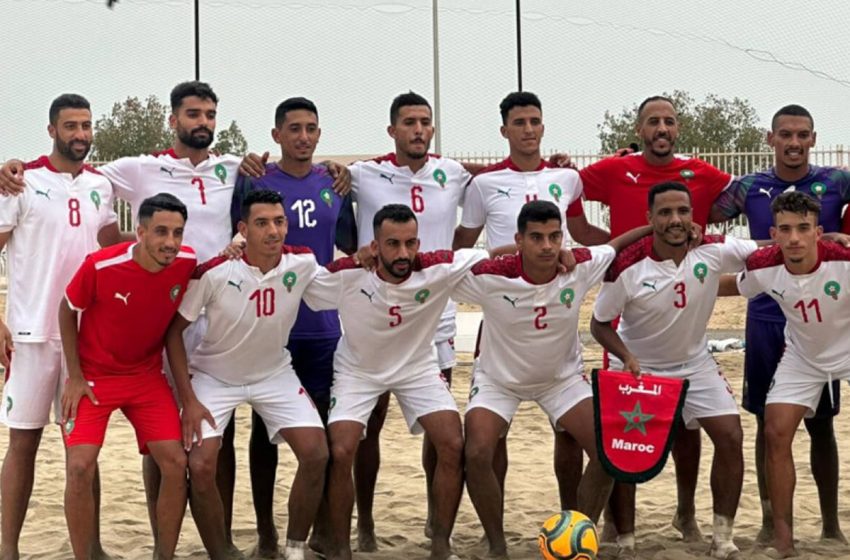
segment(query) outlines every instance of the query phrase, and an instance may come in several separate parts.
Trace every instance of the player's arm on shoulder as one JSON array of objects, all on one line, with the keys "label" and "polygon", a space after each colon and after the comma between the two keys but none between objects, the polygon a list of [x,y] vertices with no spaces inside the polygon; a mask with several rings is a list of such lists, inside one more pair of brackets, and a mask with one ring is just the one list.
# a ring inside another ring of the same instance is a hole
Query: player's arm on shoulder
[{"label": "player's arm on shoulder", "polygon": [[486,209],[480,187],[477,179],[473,179],[466,189],[461,220],[455,231],[452,247],[455,250],[466,248],[473,247],[485,225],[487,214]]},{"label": "player's arm on shoulder", "polygon": [[[822,235],[823,240],[837,243],[847,248],[850,248],[850,234],[843,232],[829,232]],[[845,211],[845,221],[848,219]]]},{"label": "player's arm on shoulder", "polygon": [[748,188],[744,177],[734,177],[731,181],[717,196],[712,204],[709,217],[709,223],[722,223],[734,218],[741,214],[744,209],[744,203]]},{"label": "player's arm on shoulder", "polygon": [[133,200],[133,194],[139,187],[143,179],[141,175],[142,156],[135,157],[123,157],[108,163],[98,168],[98,171],[108,179],[116,196],[128,200]]},{"label": "player's arm on shoulder", "polygon": [[582,245],[588,246],[604,244],[610,240],[610,234],[609,232],[589,223],[581,205],[581,199],[577,199],[570,207],[567,212],[566,218],[567,228],[571,238]]},{"label": "player's arm on shoulder", "polygon": [[456,250],[473,247],[477,241],[483,229],[483,226],[473,227],[467,227],[463,225],[458,225],[455,230],[452,246],[453,250]]},{"label": "player's arm on shoulder", "polygon": [[646,236],[652,234],[652,226],[648,225],[644,226],[641,226],[628,231],[617,237],[610,240],[608,243],[618,253],[630,245],[631,245]]},{"label": "player's arm on shoulder", "polygon": [[718,297],[740,296],[741,294],[738,288],[736,275],[732,274],[725,274],[720,277],[718,288]]},{"label": "player's arm on shoulder", "polygon": [[330,160],[325,160],[319,164],[326,167],[330,176],[334,179],[332,188],[338,195],[343,196],[347,195],[352,189],[352,183],[351,174],[347,166]]},{"label": "player's arm on shoulder", "polygon": [[23,161],[15,159],[11,159],[6,161],[0,169],[0,194],[5,196],[10,195],[18,195],[25,189],[24,174],[25,165]]},{"label": "player's arm on shoulder", "polygon": [[315,311],[338,309],[342,300],[344,284],[344,275],[343,270],[359,268],[352,257],[345,257],[331,263],[327,267],[319,267],[316,274],[312,279],[303,293],[302,298],[306,305]]},{"label": "player's arm on shoulder", "polygon": [[339,214],[337,218],[335,236],[335,244],[338,249],[347,255],[351,255],[357,251],[357,242],[358,236],[356,218],[353,207],[353,202],[352,195],[348,193],[343,199]]},{"label": "player's arm on shoulder", "polygon": [[127,232],[121,232],[117,222],[113,222],[106,225],[99,230],[97,236],[98,244],[102,247],[108,247],[123,242],[132,241],[136,239],[135,233]]},{"label": "player's arm on shoulder", "polygon": [[269,152],[267,151],[261,155],[251,152],[245,155],[242,160],[239,167],[239,174],[243,176],[248,176],[257,178],[265,175],[265,166],[269,158]]}]

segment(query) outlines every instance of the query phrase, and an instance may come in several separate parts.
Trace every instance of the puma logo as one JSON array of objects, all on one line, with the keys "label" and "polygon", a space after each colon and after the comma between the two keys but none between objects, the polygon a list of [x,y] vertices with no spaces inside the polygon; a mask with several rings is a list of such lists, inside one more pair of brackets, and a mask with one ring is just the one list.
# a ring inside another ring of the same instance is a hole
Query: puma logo
[{"label": "puma logo", "polygon": [[35,191],[36,195],[41,195],[50,200],[50,198],[49,193],[51,189],[47,189],[46,191],[42,191],[36,188]]},{"label": "puma logo", "polygon": [[372,303],[374,294],[374,292],[370,293],[365,290],[366,289],[362,289],[359,291],[369,299],[370,303]]},{"label": "puma logo", "polygon": [[626,172],[626,176],[631,179],[636,185],[640,176],[640,172],[639,174],[635,175],[630,172]]},{"label": "puma logo", "polygon": [[171,169],[169,169],[163,166],[161,166],[159,170],[164,173],[166,173],[173,178],[173,168]]},{"label": "puma logo", "polygon": [[241,285],[243,282],[243,280],[241,280],[237,283],[231,280],[228,280],[226,284],[235,287],[241,294]]},{"label": "puma logo", "polygon": [[642,282],[642,287],[646,287],[650,288],[654,291],[657,291],[656,285],[657,281],[655,282],[650,283],[650,282],[646,281]]},{"label": "puma logo", "polygon": [[519,297],[514,298],[510,298],[510,297],[506,295],[502,295],[503,299],[507,301],[511,304],[513,308],[516,308],[516,302],[518,301]]},{"label": "puma logo", "polygon": [[116,299],[118,299],[124,302],[125,306],[129,305],[128,304],[128,298],[130,297],[131,293],[129,292],[125,295],[120,294],[119,292],[115,292],[114,297]]},{"label": "puma logo", "polygon": [[772,188],[768,189],[767,190],[763,188],[759,188],[759,193],[765,194],[768,198],[771,198]]},{"label": "puma logo", "polygon": [[393,177],[394,179],[394,174],[390,174],[380,173],[380,177],[386,180],[392,184],[394,184]]},{"label": "puma logo", "polygon": [[784,301],[784,293],[785,289],[780,292],[773,289],[771,289],[771,293],[775,294],[776,295],[781,299]]},{"label": "puma logo", "polygon": [[510,188],[506,189],[501,189],[497,188],[497,193],[502,195],[506,197],[506,198],[510,198]]}]

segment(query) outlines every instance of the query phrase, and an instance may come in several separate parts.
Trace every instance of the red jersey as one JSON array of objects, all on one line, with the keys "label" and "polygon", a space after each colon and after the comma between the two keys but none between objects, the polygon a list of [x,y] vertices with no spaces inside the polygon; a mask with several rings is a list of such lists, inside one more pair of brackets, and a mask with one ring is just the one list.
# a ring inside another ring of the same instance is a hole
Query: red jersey
[{"label": "red jersey", "polygon": [[88,255],[66,288],[66,298],[71,308],[82,312],[79,330],[78,346],[81,368],[86,378],[156,372],[162,371],[162,355],[165,333],[181,301],[196,265],[195,253],[190,247],[182,246],[174,262],[159,272],[148,272],[132,259],[135,242],[126,242],[109,247]]},{"label": "red jersey", "polygon": [[708,221],[712,205],[717,197],[731,182],[732,176],[699,159],[678,155],[669,164],[658,166],[650,165],[640,152],[620,157],[609,157],[584,168],[580,172],[586,199],[603,203],[610,207],[611,238],[616,237],[634,228],[647,225],[648,194],[651,187],[659,182],[674,181],[686,184],[691,192],[693,220],[704,227]]}]

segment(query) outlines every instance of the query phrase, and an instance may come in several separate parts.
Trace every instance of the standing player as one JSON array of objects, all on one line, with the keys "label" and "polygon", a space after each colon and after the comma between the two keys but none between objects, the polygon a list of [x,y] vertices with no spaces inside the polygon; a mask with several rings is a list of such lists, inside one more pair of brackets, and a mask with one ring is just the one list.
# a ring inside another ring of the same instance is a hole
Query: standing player
[{"label": "standing player", "polygon": [[89,560],[93,547],[95,508],[92,488],[97,459],[111,413],[120,408],[135,429],[140,452],[151,454],[161,473],[161,485],[156,501],[157,530],[155,558],[173,559],[186,504],[186,456],[181,446],[180,418],[170,388],[163,374],[162,359],[165,332],[179,306],[196,263],[194,252],[181,244],[187,214],[186,207],[173,195],[161,193],[142,202],[138,211],[137,242],[126,242],[91,254],[84,261],[66,289],[66,304],[59,306],[59,324],[69,377],[62,398],[66,463],[65,512],[75,559]]},{"label": "standing player", "polygon": [[[275,444],[287,441],[300,463],[290,489],[288,516],[289,522],[284,557],[289,560],[303,560],[306,539],[322,497],[328,452],[322,421],[315,406],[293,370],[290,354],[283,345],[296,319],[303,291],[319,271],[319,266],[308,248],[283,246],[287,231],[287,222],[280,194],[266,190],[256,190],[245,195],[238,230],[246,240],[244,259],[234,260],[218,257],[199,267],[193,284],[168,332],[168,352],[183,407],[184,444],[190,451],[191,508],[204,544],[212,559],[229,558],[223,506],[216,484],[216,464],[222,435],[237,405],[249,403],[262,418],[267,440]],[[203,340],[194,353],[188,366],[182,333],[201,313],[205,309],[210,324]]]},{"label": "standing player", "polygon": [[[850,200],[850,173],[840,169],[809,165],[809,152],[817,140],[811,114],[800,105],[790,105],[780,109],[774,116],[767,140],[774,150],[776,163],[770,169],[739,178],[717,198],[712,209],[712,221],[731,219],[742,213],[746,215],[751,239],[769,239],[773,220],[772,202],[784,191],[798,191],[817,199],[820,205],[819,224],[826,232],[837,232],[841,225],[841,210]],[[784,349],[785,318],[779,305],[767,294],[761,294],[748,302],[746,329],[745,378],[742,403],[745,409],[756,415],[757,431],[755,447],[756,469],[762,508],[762,525],[758,541],[769,543],[772,539],[773,519],[766,485],[764,448],[765,444],[765,400]],[[804,420],[811,439],[811,468],[818,490],[823,524],[822,537],[847,542],[840,528],[838,513],[838,453],[832,421],[839,408],[840,383],[834,380],[831,390],[823,393],[815,415]]]},{"label": "standing player", "polygon": [[[606,232],[588,224],[581,207],[582,184],[576,171],[568,168],[550,167],[542,157],[540,145],[544,132],[541,103],[535,94],[528,92],[515,92],[506,96],[500,105],[502,124],[500,132],[509,142],[510,156],[500,163],[482,170],[470,183],[460,225],[456,230],[453,243],[454,249],[474,246],[482,230],[486,229],[486,244],[488,248],[514,243],[517,217],[523,205],[531,200],[545,200],[555,203],[565,218],[562,224],[574,240],[585,245],[603,244],[610,238]],[[555,446],[555,471],[558,481],[562,509],[576,508],[577,486],[582,469],[582,448],[568,432],[556,431]],[[505,441],[501,440],[498,455],[500,481],[503,485],[507,466],[507,453]]]},{"label": "standing player", "polygon": [[741,294],[751,299],[761,293],[768,294],[780,307],[787,320],[785,350],[777,367],[766,400],[764,425],[766,449],[767,487],[772,506],[775,546],[781,558],[796,556],[793,537],[793,496],[796,480],[792,449],[792,443],[801,419],[814,416],[824,393],[832,397],[832,380],[850,379],[847,333],[850,328],[850,299],[847,294],[850,271],[850,249],[820,240],[823,230],[818,223],[820,204],[816,199],[799,191],[780,194],[772,203],[774,224],[769,233],[778,246],[762,249],[749,257],[745,271],[739,274],[737,284]]},{"label": "standing player", "polygon": [[417,218],[409,206],[391,203],[379,210],[373,219],[374,237],[370,247],[377,256],[377,271],[373,273],[355,266],[353,258],[337,261],[329,267],[330,274],[318,277],[304,294],[305,301],[314,309],[339,308],[344,333],[334,359],[334,378],[328,427],[332,454],[328,493],[332,508],[333,549],[327,558],[351,560],[350,533],[351,514],[354,498],[351,471],[357,449],[373,409],[381,396],[391,390],[396,396],[412,433],[427,432],[436,450],[437,458],[433,481],[433,499],[431,559],[445,559],[451,556],[450,537],[462,492],[462,460],[463,438],[456,404],[439,370],[432,340],[453,286],[473,264],[488,255],[482,251],[438,251],[418,254]]},{"label": "standing player", "polygon": [[[636,132],[643,145],[642,151],[622,157],[606,158],[584,168],[580,172],[585,198],[608,205],[610,212],[611,236],[617,236],[631,229],[645,224],[646,200],[650,188],[659,182],[676,181],[685,183],[691,192],[692,221],[704,227],[709,223],[712,204],[718,195],[732,181],[732,176],[701,160],[677,154],[675,150],[679,129],[678,115],[672,101],[664,96],[653,96],[644,100],[638,108]],[[699,470],[700,448],[700,430],[680,430],[673,447],[678,493],[678,504],[673,524],[688,542],[700,541],[702,536],[695,518],[695,494]],[[618,483],[612,495],[612,507],[619,510],[622,526],[634,527],[635,497],[635,486]],[[618,542],[625,550],[634,544],[633,531],[618,536]],[[606,534],[613,524],[606,523]]]},{"label": "standing player", "polygon": [[568,432],[592,458],[578,486],[578,509],[597,521],[614,481],[604,472],[597,457],[593,425],[592,390],[585,380],[578,331],[579,308],[587,291],[601,281],[617,250],[649,233],[649,227],[640,228],[606,245],[573,251],[577,264],[574,272],[558,276],[558,252],[563,243],[562,212],[553,202],[537,200],[526,203],[519,213],[515,238],[519,253],[477,263],[454,291],[457,300],[482,305],[484,316],[480,357],[476,362],[465,421],[466,438],[465,449],[468,491],[487,535],[492,558],[507,555],[502,516],[502,488],[493,464],[497,445],[507,432],[516,409],[523,400],[535,400],[545,412],[556,430]]},{"label": "standing player", "polygon": [[[48,131],[53,140],[53,151],[28,164],[24,190],[21,196],[0,198],[0,249],[7,246],[10,274],[6,305],[8,326],[0,320],[0,361],[6,369],[0,418],[9,428],[9,441],[0,478],[2,501],[0,556],[3,560],[19,558],[18,544],[34,482],[36,456],[44,428],[49,422],[51,408],[61,389],[63,360],[57,314],[66,285],[86,255],[98,249],[98,237],[118,228],[112,208],[112,194],[108,181],[84,162],[92,142],[92,122],[89,102],[77,94],[64,94],[55,99],[50,106]],[[92,549],[97,557],[103,556],[97,533]],[[96,492],[99,503],[99,485]]]},{"label": "standing player", "polygon": [[[664,376],[688,379],[690,383],[683,412],[683,420],[687,428],[699,423],[712,440],[716,451],[710,478],[714,505],[714,530],[711,553],[714,558],[731,558],[739,551],[732,540],[733,522],[739,500],[743,478],[742,432],[739,414],[731,389],[708,352],[705,331],[717,296],[720,274],[742,270],[745,258],[757,248],[754,242],[712,236],[704,238],[702,245],[690,250],[691,209],[690,194],[684,183],[668,182],[651,187],[648,198],[648,219],[653,228],[653,235],[630,246],[616,258],[595,303],[591,333],[607,351],[619,359],[616,368],[628,370],[637,375],[643,370]],[[631,533],[634,529],[617,524],[619,535]],[[621,319],[616,332],[611,322],[621,315]]]}]

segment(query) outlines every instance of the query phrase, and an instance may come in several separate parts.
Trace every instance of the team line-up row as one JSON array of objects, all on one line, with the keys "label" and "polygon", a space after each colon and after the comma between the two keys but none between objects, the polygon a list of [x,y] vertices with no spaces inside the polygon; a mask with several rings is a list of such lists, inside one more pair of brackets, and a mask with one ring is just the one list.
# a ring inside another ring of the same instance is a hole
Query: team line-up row
[{"label": "team line-up row", "polygon": [[[550,165],[539,153],[544,130],[540,100],[528,91],[509,94],[499,106],[511,157],[484,170],[428,153],[433,131],[430,104],[416,93],[401,94],[391,103],[389,132],[396,149],[385,156],[346,167],[313,165],[312,157],[321,133],[316,105],[304,98],[289,98],[277,107],[272,137],[282,147],[279,161],[211,154],[218,98],[204,82],[186,82],[171,91],[173,147],[162,154],[119,159],[96,170],[84,164],[92,136],[90,106],[82,96],[67,94],[54,100],[49,115],[53,152],[27,164],[13,159],[0,169],[0,188],[13,195],[0,200],[0,240],[7,248],[10,272],[4,345],[15,350],[0,417],[11,429],[2,482],[2,555],[15,555],[32,485],[32,460],[57,392],[67,453],[66,516],[76,558],[101,555],[92,481],[109,414],[119,407],[135,427],[150,488],[156,556],[172,558],[185,508],[188,467],[193,515],[207,551],[213,559],[235,555],[216,473],[232,450],[231,412],[244,401],[255,408],[252,471],[271,473],[255,492],[260,552],[274,555],[279,548],[272,510],[276,442],[287,441],[299,461],[290,497],[285,558],[303,558],[306,542],[331,558],[351,558],[352,464],[359,463],[358,496],[374,493],[378,436],[390,391],[396,394],[411,431],[424,430],[431,558],[453,558],[450,536],[465,480],[494,557],[508,555],[503,529],[504,436],[520,401],[537,400],[555,427],[556,465],[562,506],[598,518],[614,485],[597,458],[590,400],[577,336],[579,303],[591,286],[603,281],[590,329],[621,369],[689,379],[683,422],[707,430],[724,476],[713,476],[714,520],[711,555],[720,558],[736,557],[731,531],[743,479],[742,430],[733,394],[706,351],[705,328],[718,293],[753,296],[748,309],[745,407],[759,415],[769,459],[756,470],[766,479],[764,536],[784,555],[793,554],[791,440],[802,417],[816,410],[824,461],[837,454],[831,427],[839,393],[823,384],[850,375],[840,336],[846,316],[847,250],[820,237],[841,228],[841,209],[850,198],[850,173],[808,165],[808,151],[815,141],[812,116],[793,104],[776,113],[767,141],[776,149],[774,168],[736,179],[700,160],[675,155],[678,121],[671,100],[653,96],[640,105],[636,130],[644,145],[642,152],[604,159],[579,171]],[[481,305],[485,316],[465,420],[465,439],[455,403],[446,387],[453,365],[454,307],[451,298]],[[621,557],[634,556],[634,486],[616,484],[608,510]],[[753,239],[777,241],[773,246],[710,236],[694,239],[694,225],[723,221],[745,212]],[[694,515],[695,478],[682,483],[674,525],[689,539],[700,536]],[[843,539],[837,517],[837,471],[822,480],[824,536]],[[370,500],[357,500],[359,549],[376,548]],[[587,223],[581,199],[601,200],[610,207],[611,233]],[[112,206],[118,196],[138,211],[134,235],[121,235]],[[680,461],[699,461],[698,431],[682,430]],[[246,241],[242,258],[216,257],[238,231]],[[470,248],[485,228],[489,253]],[[567,235],[590,249],[562,250]],[[564,474],[581,471],[582,449],[591,459],[581,478]],[[354,254],[351,258],[333,261],[334,246]]]}]

